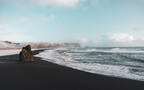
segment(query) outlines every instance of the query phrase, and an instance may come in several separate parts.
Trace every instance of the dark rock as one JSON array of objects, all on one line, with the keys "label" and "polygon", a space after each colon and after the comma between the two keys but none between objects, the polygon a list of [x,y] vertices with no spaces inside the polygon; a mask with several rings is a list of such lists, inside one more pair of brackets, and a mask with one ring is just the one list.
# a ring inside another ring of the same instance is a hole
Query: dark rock
[{"label": "dark rock", "polygon": [[22,50],[19,55],[19,60],[22,62],[33,62],[33,52],[31,51],[31,47],[32,46],[28,45],[27,46],[22,48]]}]

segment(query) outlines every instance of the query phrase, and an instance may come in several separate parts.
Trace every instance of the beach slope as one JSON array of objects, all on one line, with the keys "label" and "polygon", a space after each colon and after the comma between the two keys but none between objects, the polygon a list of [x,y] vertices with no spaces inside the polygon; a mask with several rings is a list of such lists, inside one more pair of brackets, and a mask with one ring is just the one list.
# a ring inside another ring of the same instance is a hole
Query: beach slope
[{"label": "beach slope", "polygon": [[[0,58],[0,62],[4,62],[2,63],[0,63],[0,90],[4,90],[8,89],[15,90],[144,90],[144,82],[131,80],[127,79],[116,78],[99,75],[89,73],[81,71],[58,65],[48,62],[44,61],[37,57],[34,58],[35,62],[33,63],[22,63],[18,62],[18,55],[11,55],[9,56],[1,56]],[[43,50],[38,50],[34,52],[36,54],[42,51]]]}]

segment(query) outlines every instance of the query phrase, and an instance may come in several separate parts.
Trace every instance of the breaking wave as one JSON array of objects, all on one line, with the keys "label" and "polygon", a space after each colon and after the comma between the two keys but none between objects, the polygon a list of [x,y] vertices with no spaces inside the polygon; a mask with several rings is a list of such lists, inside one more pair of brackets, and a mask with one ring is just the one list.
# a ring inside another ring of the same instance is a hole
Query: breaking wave
[{"label": "breaking wave", "polygon": [[144,81],[144,53],[143,48],[82,48],[72,49],[68,49],[64,48],[66,49],[59,49],[51,50],[47,50],[35,56],[41,57],[45,60],[50,62],[65,66],[91,73],[99,74],[116,77],[125,78],[136,80]]}]

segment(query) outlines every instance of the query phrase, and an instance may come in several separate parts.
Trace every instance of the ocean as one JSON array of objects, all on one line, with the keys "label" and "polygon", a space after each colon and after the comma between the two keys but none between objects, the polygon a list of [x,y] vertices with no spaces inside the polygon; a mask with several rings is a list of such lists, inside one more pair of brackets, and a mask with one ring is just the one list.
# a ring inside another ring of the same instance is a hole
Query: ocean
[{"label": "ocean", "polygon": [[112,77],[124,78],[142,81],[144,81],[144,47],[86,47],[82,48],[63,48],[51,50],[47,50],[35,56],[42,57],[44,61],[45,60],[50,62],[65,66],[75,69],[81,70],[87,72],[97,74],[104,75]]}]

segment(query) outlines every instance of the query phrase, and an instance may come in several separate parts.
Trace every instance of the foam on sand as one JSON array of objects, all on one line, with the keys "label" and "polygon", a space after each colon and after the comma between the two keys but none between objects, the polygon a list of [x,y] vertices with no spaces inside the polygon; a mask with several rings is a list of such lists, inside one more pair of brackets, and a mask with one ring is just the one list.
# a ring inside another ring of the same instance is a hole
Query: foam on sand
[{"label": "foam on sand", "polygon": [[17,49],[12,49],[10,50],[0,50],[0,56],[12,55],[17,54],[21,51]]}]

